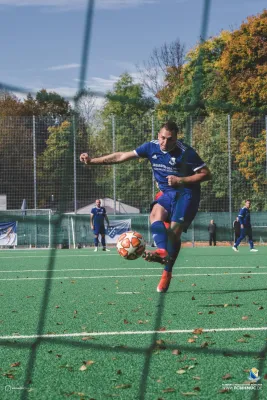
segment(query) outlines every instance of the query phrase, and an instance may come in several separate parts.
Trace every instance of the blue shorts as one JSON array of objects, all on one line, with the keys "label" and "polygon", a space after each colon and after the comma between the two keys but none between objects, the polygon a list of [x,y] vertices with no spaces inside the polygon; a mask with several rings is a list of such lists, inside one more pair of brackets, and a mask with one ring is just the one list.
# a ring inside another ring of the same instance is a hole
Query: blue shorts
[{"label": "blue shorts", "polygon": [[105,226],[103,225],[99,226],[94,226],[94,227],[93,231],[95,235],[97,235],[101,234],[101,235],[105,234]]},{"label": "blue shorts", "polygon": [[168,220],[179,223],[183,226],[183,231],[186,232],[191,223],[195,217],[197,213],[199,207],[200,197],[200,193],[198,192],[180,191],[182,192],[170,191],[166,191],[156,202],[161,205],[168,213]]}]

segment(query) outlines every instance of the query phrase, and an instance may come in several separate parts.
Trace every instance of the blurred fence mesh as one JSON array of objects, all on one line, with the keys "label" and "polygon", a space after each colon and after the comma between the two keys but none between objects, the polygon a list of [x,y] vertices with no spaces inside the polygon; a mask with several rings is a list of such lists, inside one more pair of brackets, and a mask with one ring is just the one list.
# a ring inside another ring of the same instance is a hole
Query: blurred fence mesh
[{"label": "blurred fence mesh", "polygon": [[[143,229],[148,239],[148,220],[149,206],[157,190],[154,182],[150,165],[147,160],[134,160],[125,164],[87,167],[79,162],[79,153],[87,151],[93,157],[117,151],[131,151],[143,143],[157,138],[160,123],[152,113],[145,118],[125,120],[114,116],[93,126],[74,116],[66,118],[30,117],[0,117],[0,161],[1,165],[0,194],[6,196],[6,210],[19,210],[26,199],[26,209],[51,209],[54,214],[71,213],[78,214],[88,214],[84,207],[94,203],[97,198],[103,199],[109,215],[116,215],[129,214],[129,206],[133,207],[130,212],[136,214],[146,214],[137,216],[135,229]],[[184,236],[184,240],[207,240],[207,226],[210,219],[214,219],[218,227],[217,240],[232,240],[232,224],[245,198],[252,199],[253,225],[260,228],[253,231],[257,241],[266,241],[267,212],[267,165],[266,161],[267,137],[266,133],[267,117],[240,115],[236,117],[217,115],[198,118],[189,116],[181,127],[180,138],[195,148],[211,170],[213,178],[211,182],[202,183],[202,194],[199,212],[192,229]],[[65,221],[66,228],[57,232],[58,242],[62,242],[64,233],[70,243],[70,232],[69,223]],[[79,237],[81,216],[74,228]],[[49,228],[45,228],[44,235],[48,237],[44,242],[49,244]],[[37,234],[32,232],[30,241]],[[91,241],[89,231],[86,239]],[[1,220],[5,213],[1,210]]]}]

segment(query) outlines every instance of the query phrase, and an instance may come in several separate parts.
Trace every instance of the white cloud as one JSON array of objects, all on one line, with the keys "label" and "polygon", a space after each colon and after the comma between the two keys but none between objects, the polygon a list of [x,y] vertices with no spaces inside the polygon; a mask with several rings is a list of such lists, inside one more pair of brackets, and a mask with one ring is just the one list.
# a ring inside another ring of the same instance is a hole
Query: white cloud
[{"label": "white cloud", "polygon": [[[88,0],[0,0],[0,5],[16,6],[19,7],[28,6],[51,7],[56,9],[60,8],[63,11],[69,11],[75,9],[85,8],[88,4]],[[95,0],[95,4],[96,8],[103,9],[116,9],[130,7],[137,7],[146,4],[152,4],[157,3],[161,0]]]},{"label": "white cloud", "polygon": [[62,70],[70,69],[79,68],[82,66],[79,64],[72,63],[74,64],[68,64],[55,66],[49,67],[45,70],[53,71]]}]

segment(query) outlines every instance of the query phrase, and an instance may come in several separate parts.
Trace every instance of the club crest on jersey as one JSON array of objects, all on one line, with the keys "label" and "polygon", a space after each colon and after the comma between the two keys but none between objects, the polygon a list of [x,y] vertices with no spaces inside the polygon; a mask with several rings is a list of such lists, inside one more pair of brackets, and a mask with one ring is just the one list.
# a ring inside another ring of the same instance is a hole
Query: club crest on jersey
[{"label": "club crest on jersey", "polygon": [[176,162],[176,158],[172,157],[171,158],[169,162],[170,165],[174,166]]},{"label": "club crest on jersey", "polygon": [[152,159],[157,159],[157,155],[155,153],[152,157]]}]

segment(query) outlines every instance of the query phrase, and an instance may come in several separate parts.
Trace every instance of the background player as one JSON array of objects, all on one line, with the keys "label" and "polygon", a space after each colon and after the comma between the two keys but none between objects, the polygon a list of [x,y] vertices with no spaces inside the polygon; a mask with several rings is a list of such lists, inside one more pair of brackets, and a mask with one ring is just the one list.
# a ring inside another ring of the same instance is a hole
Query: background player
[{"label": "background player", "polygon": [[101,200],[97,198],[96,203],[96,207],[92,208],[91,213],[91,228],[93,231],[95,236],[94,240],[95,248],[94,252],[98,250],[99,239],[98,239],[100,234],[101,236],[101,243],[103,247],[103,251],[111,251],[106,248],[105,233],[105,228],[104,221],[106,220],[108,227],[109,225],[109,221],[107,216],[105,207],[101,207]]},{"label": "background player", "polygon": [[240,236],[237,240],[232,248],[233,250],[237,252],[238,250],[239,252],[238,247],[240,243],[246,236],[247,235],[249,239],[250,251],[252,252],[256,252],[259,250],[255,249],[254,250],[254,245],[252,237],[252,230],[250,218],[250,209],[251,203],[250,199],[245,201],[245,205],[242,209],[241,207],[238,217],[240,224],[241,232]]},{"label": "background player", "polygon": [[[133,151],[125,152],[118,152],[96,158],[92,158],[86,153],[80,154],[80,161],[86,164],[112,164],[121,163],[135,159],[139,157],[147,158],[151,163],[155,179],[163,195],[159,197],[150,214],[151,230],[153,237],[158,249],[153,252],[146,252],[144,255],[146,260],[158,262],[165,266],[161,279],[157,288],[157,292],[167,292],[172,276],[172,268],[179,253],[181,244],[181,235],[183,231],[186,231],[197,213],[200,199],[200,182],[210,179],[210,171],[194,149],[178,140],[177,139],[178,128],[175,123],[169,121],[162,126],[158,134],[158,140],[153,140],[142,145]],[[167,231],[163,223],[169,219],[171,223],[170,229]]]}]

